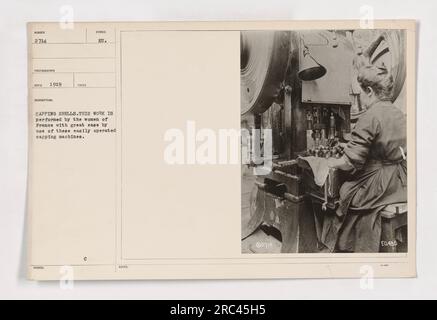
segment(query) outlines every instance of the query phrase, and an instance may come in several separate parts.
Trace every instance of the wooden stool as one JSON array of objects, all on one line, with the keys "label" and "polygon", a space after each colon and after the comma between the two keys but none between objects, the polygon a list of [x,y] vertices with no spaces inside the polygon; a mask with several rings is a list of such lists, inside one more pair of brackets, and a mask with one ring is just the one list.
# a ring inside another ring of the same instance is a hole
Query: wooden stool
[{"label": "wooden stool", "polygon": [[380,247],[380,252],[407,252],[408,247],[407,230],[407,212],[408,208],[407,203],[399,203],[386,206],[381,212],[382,222],[382,227]]}]

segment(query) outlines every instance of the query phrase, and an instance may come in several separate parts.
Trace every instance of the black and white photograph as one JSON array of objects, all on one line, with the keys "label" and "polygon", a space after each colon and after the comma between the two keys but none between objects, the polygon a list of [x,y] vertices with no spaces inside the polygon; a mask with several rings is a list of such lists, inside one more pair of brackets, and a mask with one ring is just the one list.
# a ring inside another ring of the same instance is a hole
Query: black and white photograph
[{"label": "black and white photograph", "polygon": [[242,254],[279,253],[399,253],[408,251],[407,168],[406,53],[405,30],[357,29],[353,30],[242,31],[240,39],[241,111],[241,126],[249,138],[242,142],[242,157],[247,160],[242,163],[241,192]]},{"label": "black and white photograph", "polygon": [[0,56],[0,95],[1,165],[0,300],[152,300],[145,313],[159,313],[158,319],[260,318],[277,319],[301,300],[436,300],[437,254],[434,244],[437,222],[437,149],[434,145],[437,111],[435,100],[437,41],[437,1],[355,0],[312,1],[212,0],[171,0],[93,1],[22,0],[0,2],[0,23],[4,41]]}]

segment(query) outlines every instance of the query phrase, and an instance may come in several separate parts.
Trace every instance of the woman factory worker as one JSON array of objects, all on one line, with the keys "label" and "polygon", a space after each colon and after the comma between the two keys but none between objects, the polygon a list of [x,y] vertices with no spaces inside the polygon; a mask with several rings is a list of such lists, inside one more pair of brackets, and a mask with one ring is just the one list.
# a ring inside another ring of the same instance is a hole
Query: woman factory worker
[{"label": "woman factory worker", "polygon": [[322,236],[322,241],[331,252],[379,252],[381,236],[381,210],[387,205],[397,203],[407,202],[406,127],[406,117],[391,101],[393,85],[393,79],[385,67],[380,67],[369,65],[360,68],[357,79],[362,91],[360,95],[361,102],[368,110],[361,115],[351,135],[351,139],[344,147],[344,157],[337,159],[331,159],[329,166],[350,172],[350,177],[342,186],[340,192],[340,203],[336,213],[332,217],[327,216],[324,222]]}]

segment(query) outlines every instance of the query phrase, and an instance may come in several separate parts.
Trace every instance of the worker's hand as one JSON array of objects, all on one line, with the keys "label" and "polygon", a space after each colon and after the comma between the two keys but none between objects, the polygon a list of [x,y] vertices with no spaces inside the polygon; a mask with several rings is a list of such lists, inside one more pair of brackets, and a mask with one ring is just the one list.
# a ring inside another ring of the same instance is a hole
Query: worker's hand
[{"label": "worker's hand", "polygon": [[330,168],[336,168],[341,165],[341,158],[338,158],[340,159],[330,157],[330,158],[327,159],[329,169]]},{"label": "worker's hand", "polygon": [[348,171],[353,170],[354,168],[350,163],[346,161],[344,156],[340,158],[329,158],[328,161],[328,166],[331,168],[336,168],[341,170]]},{"label": "worker's hand", "polygon": [[341,142],[339,142],[338,145],[342,150],[346,147],[347,143]]}]

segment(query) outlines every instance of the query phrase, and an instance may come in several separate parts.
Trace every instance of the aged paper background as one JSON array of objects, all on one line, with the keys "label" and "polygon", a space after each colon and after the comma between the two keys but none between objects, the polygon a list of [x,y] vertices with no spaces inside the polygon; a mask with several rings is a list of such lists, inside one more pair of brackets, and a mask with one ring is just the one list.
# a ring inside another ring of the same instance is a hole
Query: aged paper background
[{"label": "aged paper background", "polygon": [[[52,108],[86,105],[86,110],[114,110],[117,135],[87,137],[85,142],[68,141],[52,143],[35,140],[30,120],[29,216],[30,254],[29,277],[33,279],[59,279],[59,268],[65,265],[74,267],[76,279],[224,278],[345,277],[359,277],[362,265],[372,265],[376,277],[396,277],[415,276],[415,157],[409,157],[408,165],[409,209],[409,254],[315,254],[269,255],[250,257],[240,255],[240,169],[238,165],[220,166],[168,166],[162,160],[163,134],[166,129],[175,127],[183,130],[187,120],[195,120],[199,126],[214,128],[239,128],[240,97],[239,88],[239,30],[254,29],[326,29],[359,28],[359,21],[342,21],[320,22],[303,21],[297,22],[151,23],[91,23],[75,24],[80,28],[103,28],[115,30],[114,45],[106,54],[115,60],[116,90],[85,90],[56,92],[55,103],[37,103],[34,99],[42,90],[30,90],[29,101],[31,113]],[[415,25],[413,21],[378,21],[375,28],[407,28],[407,101],[409,154],[415,154]],[[58,24],[35,24],[29,24],[29,42],[32,38],[32,31],[46,28],[57,34]],[[65,53],[50,49],[41,53],[30,44],[30,59],[42,53],[56,59]],[[87,56],[96,52],[88,48]]]}]

